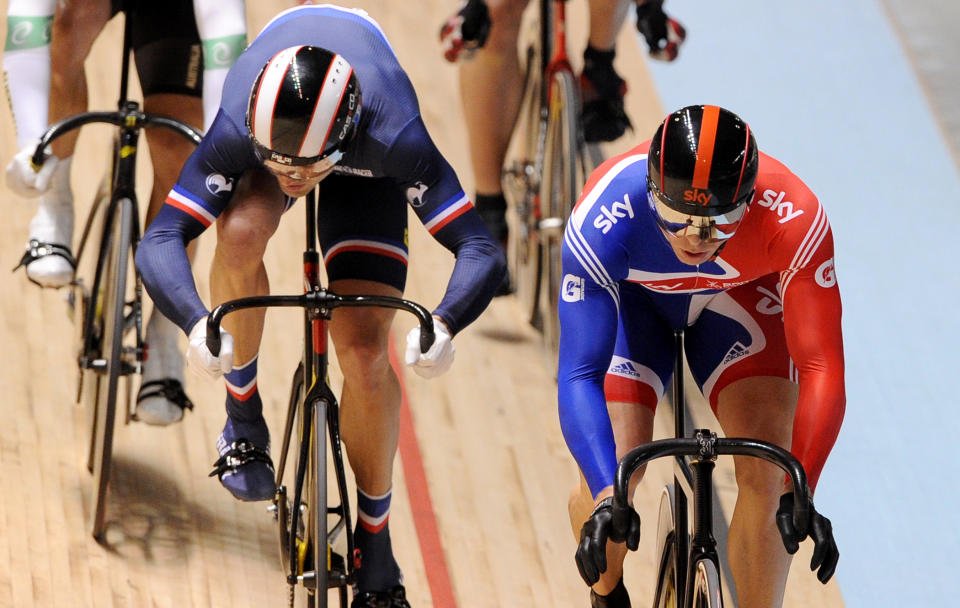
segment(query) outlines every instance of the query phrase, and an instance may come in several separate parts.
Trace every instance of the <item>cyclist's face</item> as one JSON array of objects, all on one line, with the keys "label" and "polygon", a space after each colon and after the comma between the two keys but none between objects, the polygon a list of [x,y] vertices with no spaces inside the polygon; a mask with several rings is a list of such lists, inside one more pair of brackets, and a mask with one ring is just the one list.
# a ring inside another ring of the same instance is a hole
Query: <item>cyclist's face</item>
[{"label": "cyclist's face", "polygon": [[692,234],[673,236],[667,239],[677,258],[682,262],[689,265],[696,265],[704,263],[713,256],[723,243],[713,240],[703,240],[693,231],[688,231]]},{"label": "cyclist's face", "polygon": [[309,165],[299,166],[289,166],[269,160],[264,162],[265,168],[277,178],[281,190],[289,196],[294,197],[304,196],[331,173],[336,163],[328,158]]}]

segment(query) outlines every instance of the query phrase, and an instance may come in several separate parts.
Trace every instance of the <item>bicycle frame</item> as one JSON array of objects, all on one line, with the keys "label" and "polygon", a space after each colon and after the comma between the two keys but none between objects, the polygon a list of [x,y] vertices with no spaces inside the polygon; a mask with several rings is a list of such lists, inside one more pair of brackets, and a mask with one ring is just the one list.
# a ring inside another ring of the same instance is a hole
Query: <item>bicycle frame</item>
[{"label": "bicycle frame", "polygon": [[[811,507],[811,496],[803,466],[788,451],[768,442],[742,438],[721,438],[706,429],[696,429],[691,437],[687,436],[685,427],[683,382],[684,356],[683,330],[674,330],[675,360],[672,395],[675,415],[675,438],[653,441],[630,450],[618,463],[614,492],[614,525],[625,530],[630,507],[628,497],[629,480],[635,471],[652,459],[668,456],[674,456],[674,486],[673,515],[674,533],[669,542],[673,543],[677,574],[677,606],[683,607],[692,605],[697,562],[706,559],[712,561],[719,571],[719,559],[716,540],[713,534],[713,497],[712,474],[718,454],[747,455],[763,459],[780,467],[789,477],[792,483],[794,496],[793,520],[801,536],[805,536]],[[693,534],[689,534],[689,496],[693,501]],[[661,591],[658,587],[657,598]]]},{"label": "bicycle frame", "polygon": [[[316,241],[316,189],[306,196],[306,249],[303,255],[304,294],[294,296],[272,295],[243,298],[220,304],[209,314],[207,324],[207,347],[216,356],[220,350],[220,325],[224,316],[237,310],[258,307],[303,307],[304,347],[301,367],[303,374],[300,394],[287,413],[281,452],[276,469],[277,490],[272,508],[279,522],[281,547],[289,559],[286,576],[292,596],[298,582],[315,595],[319,607],[327,606],[327,588],[341,588],[341,601],[345,602],[346,586],[355,582],[354,543],[350,526],[351,518],[339,431],[339,404],[327,382],[328,358],[328,326],[333,310],[339,307],[383,307],[404,310],[416,315],[421,327],[421,352],[428,351],[435,338],[431,313],[420,305],[405,299],[382,296],[352,295],[340,296],[326,290],[320,283],[320,259]],[[313,539],[314,572],[303,571],[304,559],[296,534],[301,524],[301,506],[304,502],[324,509],[322,518],[314,517],[313,528],[324,530],[322,542],[318,542],[319,531]],[[301,421],[292,503],[288,511],[287,489],[283,484],[287,455],[298,415]],[[345,571],[332,578],[329,571],[329,540],[343,528],[346,533],[347,547]],[[333,507],[328,506],[326,479],[327,451],[323,433],[324,426],[328,431],[340,503]],[[311,455],[316,468],[312,489],[305,486]],[[326,517],[329,513],[338,516],[340,521],[330,533],[326,533]],[[285,527],[288,516],[291,524]]]}]

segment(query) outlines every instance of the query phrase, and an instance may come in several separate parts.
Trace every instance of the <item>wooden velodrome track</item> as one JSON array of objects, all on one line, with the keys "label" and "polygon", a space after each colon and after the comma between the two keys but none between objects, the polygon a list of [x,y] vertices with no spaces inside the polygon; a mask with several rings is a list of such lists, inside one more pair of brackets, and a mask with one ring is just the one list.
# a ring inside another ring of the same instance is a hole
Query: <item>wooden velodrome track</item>
[{"label": "wooden velodrome track", "polygon": [[[8,275],[0,295],[0,381],[4,422],[0,427],[0,607],[281,606],[287,601],[273,524],[264,506],[235,501],[207,473],[215,456],[214,442],[223,422],[224,386],[188,375],[188,391],[198,408],[170,429],[133,424],[118,428],[106,547],[94,542],[87,532],[91,480],[83,465],[87,439],[86,420],[74,403],[73,329],[62,292],[38,289],[20,273]],[[456,338],[457,362],[449,374],[430,382],[403,371],[408,406],[395,473],[392,536],[412,605],[452,607],[587,606],[587,593],[573,562],[574,543],[566,513],[567,495],[578,477],[557,423],[554,379],[535,332],[525,324],[514,298],[497,299],[481,319]],[[381,23],[419,92],[422,112],[435,141],[459,173],[468,193],[473,190],[454,68],[442,61],[435,30],[454,3],[448,0],[357,2]],[[266,416],[276,436],[282,424],[289,378],[300,353],[299,315],[290,311],[270,313],[259,366]],[[634,34],[626,27],[619,44],[618,69],[629,81],[628,109],[637,130],[608,149],[613,153],[641,141],[662,115]],[[653,591],[656,505],[670,466],[655,463],[637,497],[646,530],[639,551],[628,559],[626,580],[637,607],[648,603]],[[438,301],[454,260],[412,220],[408,296],[431,306]],[[116,19],[99,39],[87,64],[92,108],[115,107],[122,28]],[[303,227],[298,206],[284,221],[266,260],[275,292],[297,293]],[[106,162],[109,128],[92,127],[82,135],[72,174],[78,217],[83,218]],[[0,227],[0,268],[13,268],[21,254],[34,205],[2,189],[5,220]],[[806,568],[811,548],[806,542],[791,571],[785,606],[842,606],[836,583],[822,587]],[[248,31],[252,37],[288,1],[248,1]],[[3,167],[16,149],[9,107],[3,104],[0,133]],[[196,277],[205,298],[213,232],[203,235]],[[736,491],[729,462],[723,462],[717,480],[727,514]],[[571,6],[572,42],[578,50],[584,38],[585,4],[580,0]],[[395,330],[399,345],[412,321],[400,317]],[[670,421],[658,416],[661,434]]]}]

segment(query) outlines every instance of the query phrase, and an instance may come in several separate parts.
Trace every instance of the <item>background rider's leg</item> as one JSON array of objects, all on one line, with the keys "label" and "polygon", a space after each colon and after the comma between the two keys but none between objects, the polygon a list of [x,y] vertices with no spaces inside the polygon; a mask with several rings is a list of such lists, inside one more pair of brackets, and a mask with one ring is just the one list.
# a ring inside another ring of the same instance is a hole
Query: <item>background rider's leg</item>
[{"label": "background rider's leg", "polygon": [[632,0],[589,0],[590,33],[588,43],[597,50],[609,50],[613,49],[619,31],[626,17],[628,9],[633,4]]},{"label": "background rider's leg", "polygon": [[[154,308],[146,328],[147,357],[144,362],[141,387],[137,400],[137,417],[141,421],[157,425],[169,425],[182,419],[187,401],[183,389],[184,358],[179,346],[181,331],[158,310]],[[173,186],[183,165],[196,146],[179,135],[169,130],[153,128],[146,131],[154,172],[152,188],[144,228],[150,224],[163,205],[165,198]],[[177,94],[159,93],[150,95],[144,101],[144,110],[150,113],[174,117],[196,128],[201,127],[202,105],[199,97]],[[196,252],[196,241],[192,241],[187,248],[189,260],[193,260]],[[167,391],[156,390],[161,386],[167,386]]]},{"label": "background rider's leg", "polygon": [[[739,492],[729,530],[728,556],[740,605],[761,608],[780,607],[792,556],[785,551],[775,523],[775,516],[780,496],[786,491],[783,472],[774,465],[755,458],[734,457]],[[725,435],[761,439],[789,449],[798,390],[797,385],[788,380],[774,377],[755,377],[738,380],[725,388],[719,393],[717,414]]]},{"label": "background rider's leg", "polygon": [[[95,39],[110,16],[110,0],[97,0],[90,2],[58,2],[52,25],[50,52],[50,88],[49,119],[50,123],[87,110],[87,90],[83,63]],[[78,132],[72,131],[57,139],[51,146],[54,154],[61,159],[54,172],[48,190],[40,197],[37,212],[31,221],[29,239],[71,248],[74,222],[72,193],[70,187],[70,166]],[[73,267],[67,259],[58,255],[48,254],[31,261],[26,269],[29,278],[43,286],[58,287],[68,283],[73,278]]]},{"label": "background rider's leg", "polygon": [[501,193],[501,169],[521,100],[523,81],[517,50],[517,40],[523,11],[527,1],[499,0],[488,0],[492,24],[487,42],[471,59],[460,61],[460,92],[465,117],[477,193],[490,195]]}]

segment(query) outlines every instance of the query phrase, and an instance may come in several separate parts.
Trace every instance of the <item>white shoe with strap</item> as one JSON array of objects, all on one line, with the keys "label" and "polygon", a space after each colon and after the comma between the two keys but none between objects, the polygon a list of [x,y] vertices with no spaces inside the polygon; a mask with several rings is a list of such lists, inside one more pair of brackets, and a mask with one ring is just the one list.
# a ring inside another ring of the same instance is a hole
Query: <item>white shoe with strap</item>
[{"label": "white shoe with strap", "polygon": [[138,393],[136,411],[136,419],[151,425],[166,426],[181,421],[185,409],[193,409],[193,404],[185,394],[183,384],[184,357],[179,347],[180,330],[158,310],[154,310],[147,327],[146,335],[147,351],[143,366],[141,387]]}]

